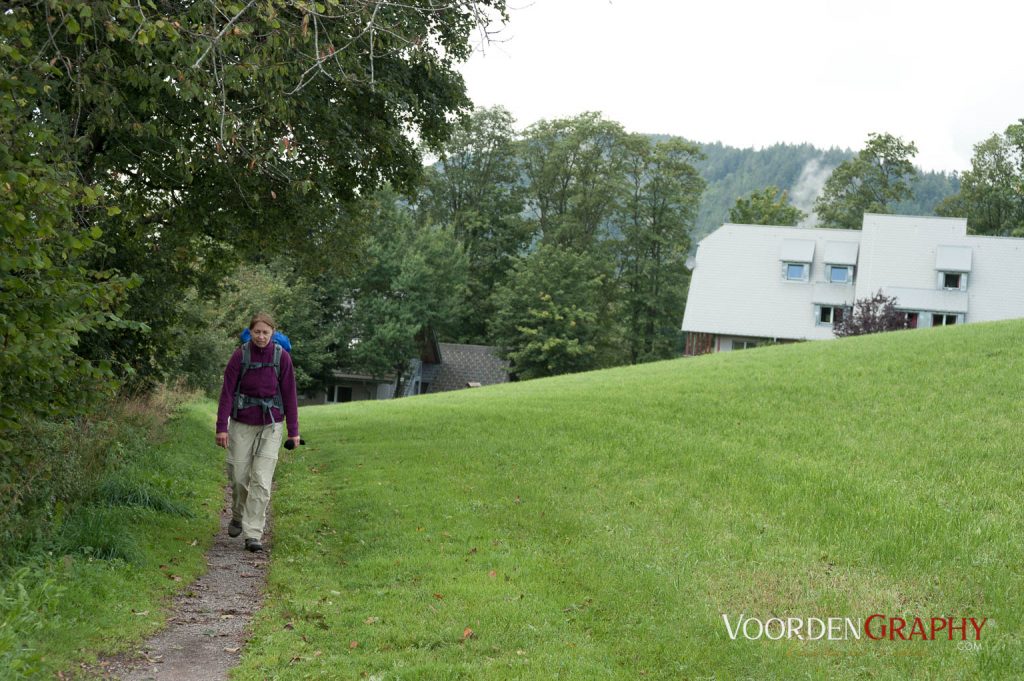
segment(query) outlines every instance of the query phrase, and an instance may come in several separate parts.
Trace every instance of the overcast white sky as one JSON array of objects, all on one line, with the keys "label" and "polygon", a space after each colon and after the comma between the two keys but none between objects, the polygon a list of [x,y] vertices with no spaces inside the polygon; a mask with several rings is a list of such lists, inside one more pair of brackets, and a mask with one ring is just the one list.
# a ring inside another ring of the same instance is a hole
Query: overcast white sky
[{"label": "overcast white sky", "polygon": [[782,142],[861,148],[869,132],[890,132],[918,144],[917,166],[930,170],[963,170],[969,168],[973,145],[1024,116],[1024,4],[1016,0],[925,1],[915,0],[780,0],[773,2],[746,0],[509,0],[511,19],[495,41],[479,50],[462,68],[471,98],[480,106],[503,105],[514,114],[519,129],[538,120],[572,116],[587,110],[598,111],[633,132],[676,134],[696,141],[760,147]]}]

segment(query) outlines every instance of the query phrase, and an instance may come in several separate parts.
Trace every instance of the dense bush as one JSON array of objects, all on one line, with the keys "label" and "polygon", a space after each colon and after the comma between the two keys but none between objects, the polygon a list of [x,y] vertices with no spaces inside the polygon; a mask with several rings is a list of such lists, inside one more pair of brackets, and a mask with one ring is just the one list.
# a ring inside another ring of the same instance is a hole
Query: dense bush
[{"label": "dense bush", "polygon": [[895,305],[898,299],[884,295],[880,289],[874,296],[857,300],[852,309],[848,309],[841,321],[834,326],[834,334],[838,337],[855,336],[909,328],[909,322],[906,314],[896,310]]},{"label": "dense bush", "polygon": [[179,514],[182,508],[169,498],[168,489],[132,475],[130,465],[150,445],[153,435],[184,395],[162,391],[145,399],[127,400],[111,404],[91,415],[56,420],[30,419],[12,439],[20,458],[5,457],[0,460],[0,544],[5,548],[0,554],[0,567],[12,564],[27,553],[46,547],[88,545],[71,537],[77,533],[88,533],[88,529],[76,525],[94,512],[82,513],[87,506],[142,506]]}]

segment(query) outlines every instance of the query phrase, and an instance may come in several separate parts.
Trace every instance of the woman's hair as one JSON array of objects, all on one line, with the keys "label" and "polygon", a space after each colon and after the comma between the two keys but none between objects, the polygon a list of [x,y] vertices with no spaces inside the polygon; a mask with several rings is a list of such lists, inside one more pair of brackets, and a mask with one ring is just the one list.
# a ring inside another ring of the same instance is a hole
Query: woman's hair
[{"label": "woman's hair", "polygon": [[253,315],[248,327],[251,331],[257,323],[261,322],[271,327],[271,329],[276,329],[276,325],[271,316],[266,313],[261,312]]}]

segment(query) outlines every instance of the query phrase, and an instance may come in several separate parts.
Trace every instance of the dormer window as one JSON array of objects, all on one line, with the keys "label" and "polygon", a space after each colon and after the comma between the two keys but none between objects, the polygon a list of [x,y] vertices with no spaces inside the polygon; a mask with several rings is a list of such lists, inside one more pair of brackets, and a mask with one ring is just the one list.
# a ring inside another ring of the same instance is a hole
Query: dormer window
[{"label": "dormer window", "polygon": [[972,251],[970,247],[956,246],[938,246],[936,253],[936,262],[935,266],[936,272],[937,288],[942,290],[961,291],[966,291],[968,276],[972,269]]},{"label": "dormer window", "polygon": [[782,264],[782,278],[787,281],[800,282],[809,282],[811,264],[814,259],[815,241],[800,239],[784,239],[781,246],[779,258]]},{"label": "dormer window", "polygon": [[825,243],[823,259],[825,264],[825,282],[835,284],[852,284],[854,280],[855,267],[858,259],[859,242],[829,241]]},{"label": "dormer window", "polygon": [[943,290],[966,290],[967,286],[967,274],[958,272],[944,272],[940,273],[942,281],[941,283]]},{"label": "dormer window", "polygon": [[805,263],[783,263],[783,276],[788,281],[793,281],[806,282],[809,278],[809,264]]},{"label": "dormer window", "polygon": [[848,265],[826,265],[826,278],[829,283],[846,284],[852,283],[853,279],[853,267]]}]

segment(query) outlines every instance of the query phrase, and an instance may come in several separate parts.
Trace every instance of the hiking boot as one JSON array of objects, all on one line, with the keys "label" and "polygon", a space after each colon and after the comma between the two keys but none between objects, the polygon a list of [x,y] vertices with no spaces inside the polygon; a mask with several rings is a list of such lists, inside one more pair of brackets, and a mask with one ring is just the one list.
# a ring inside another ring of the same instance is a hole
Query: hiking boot
[{"label": "hiking boot", "polygon": [[245,539],[245,549],[251,552],[259,552],[263,550],[260,540],[252,538]]},{"label": "hiking boot", "polygon": [[233,538],[237,537],[241,534],[242,530],[242,526],[240,521],[235,520],[231,520],[228,526],[228,535]]}]

